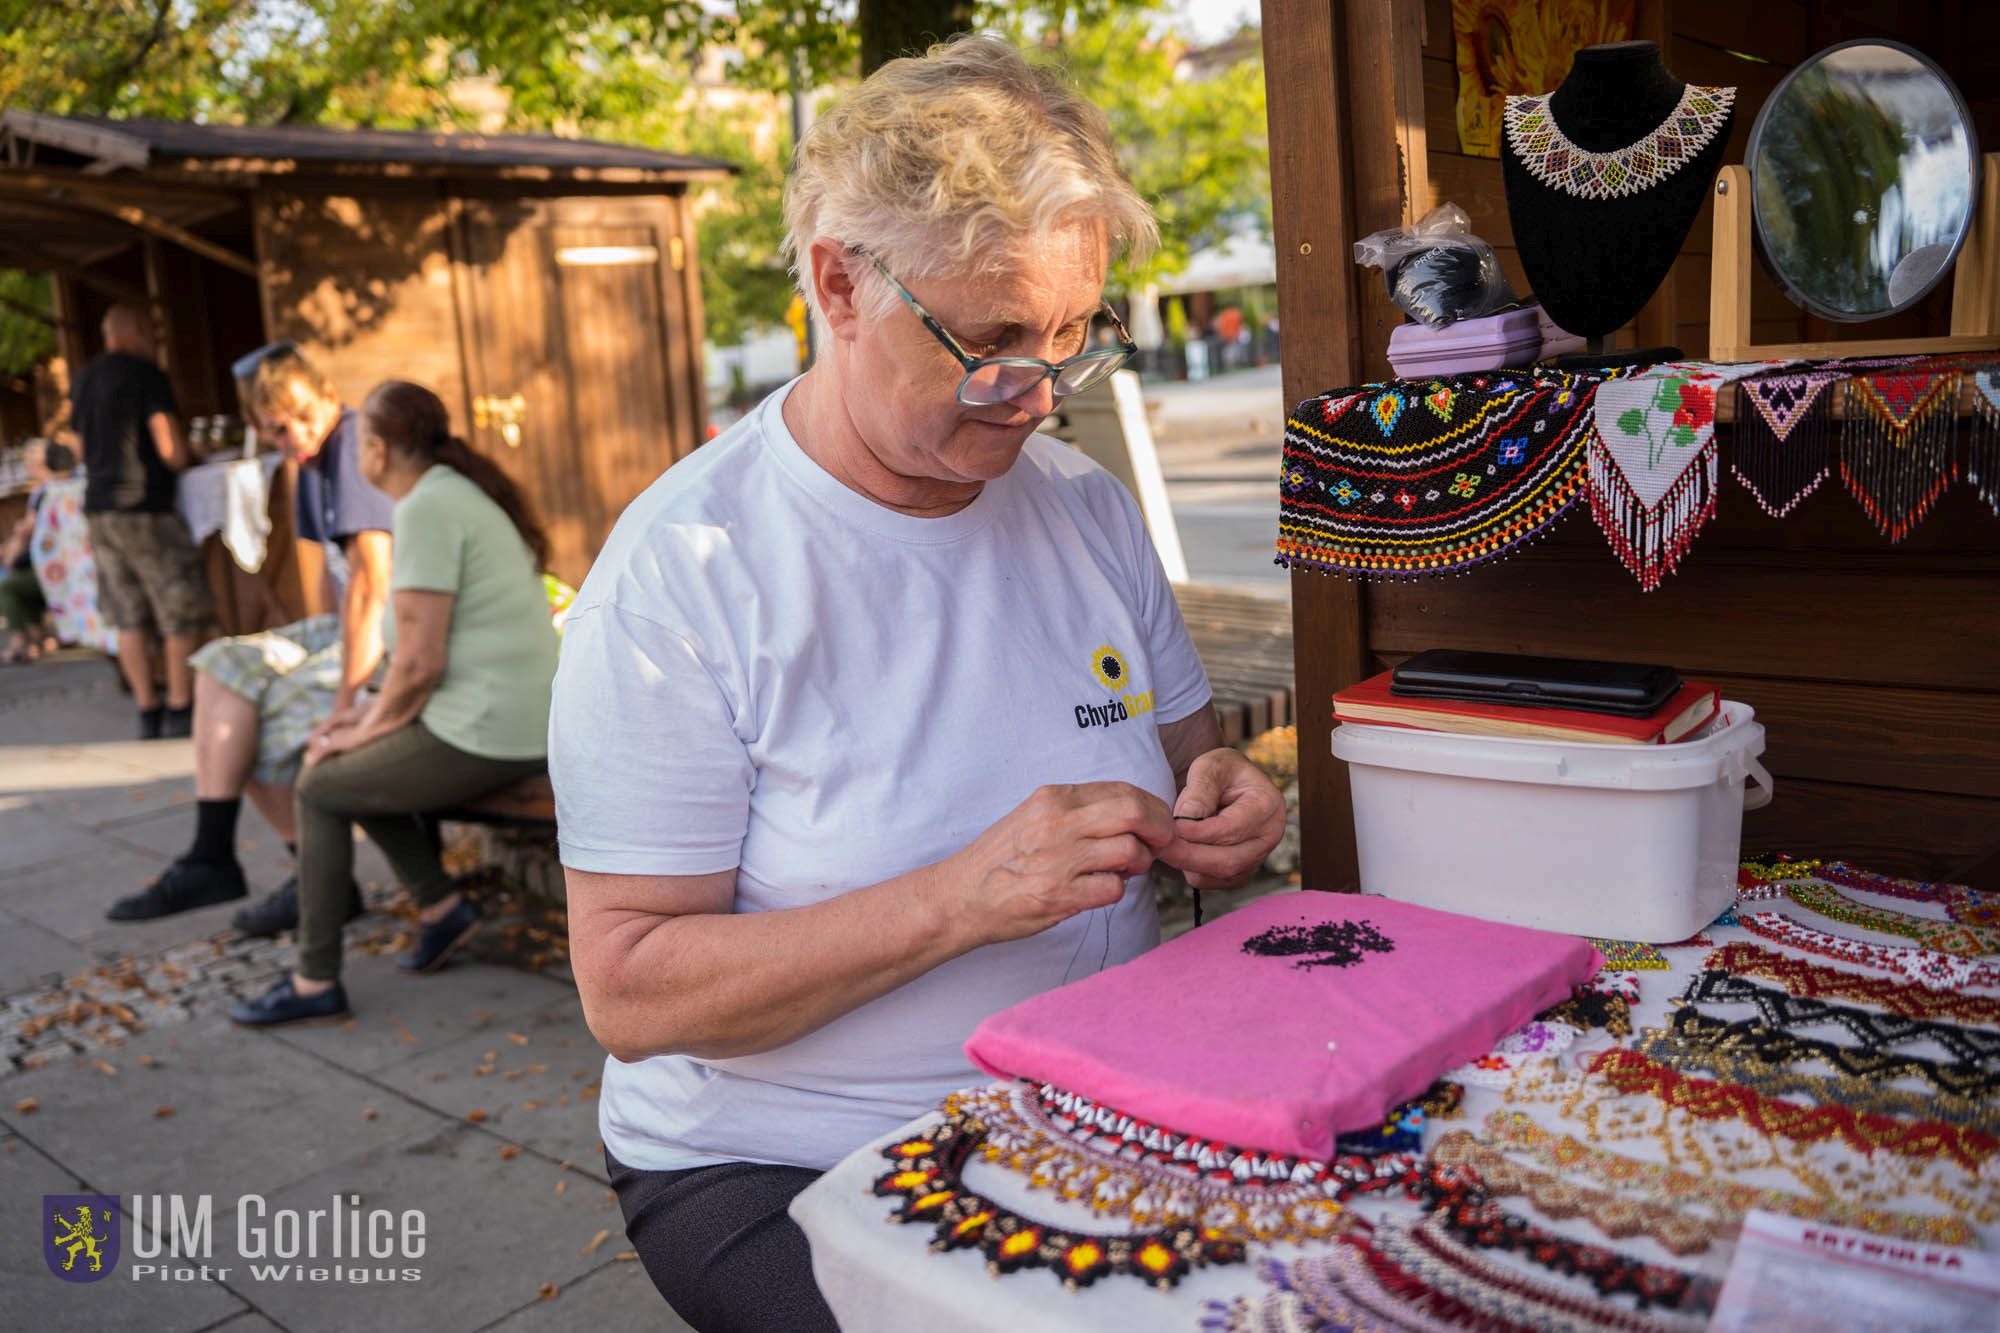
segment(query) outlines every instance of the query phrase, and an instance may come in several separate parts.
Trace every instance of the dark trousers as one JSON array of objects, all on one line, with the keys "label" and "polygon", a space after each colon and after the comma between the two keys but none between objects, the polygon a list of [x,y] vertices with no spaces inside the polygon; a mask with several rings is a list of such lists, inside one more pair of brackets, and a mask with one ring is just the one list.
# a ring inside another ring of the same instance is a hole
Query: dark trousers
[{"label": "dark trousers", "polygon": [[339,754],[304,770],[295,788],[300,889],[299,974],[313,980],[337,980],[340,974],[342,925],[345,921],[354,852],[351,825],[357,823],[381,849],[418,906],[429,906],[452,893],[452,885],[426,828],[416,816],[466,800],[543,771],[544,761],[487,758],[456,749],[415,722],[359,748]]},{"label": "dark trousers", "polygon": [[821,1174],[804,1168],[738,1162],[679,1171],[645,1171],[625,1166],[606,1152],[606,1163],[626,1221],[627,1234],[654,1284],[677,1314],[700,1333],[838,1333],[838,1325],[815,1284],[805,1235],[785,1211],[793,1198]]}]

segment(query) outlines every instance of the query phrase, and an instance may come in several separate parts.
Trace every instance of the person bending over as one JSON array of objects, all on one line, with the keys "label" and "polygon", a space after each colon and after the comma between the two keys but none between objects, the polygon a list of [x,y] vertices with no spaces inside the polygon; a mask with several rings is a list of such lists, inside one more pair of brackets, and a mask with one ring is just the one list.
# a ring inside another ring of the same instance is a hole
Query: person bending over
[{"label": "person bending over", "polygon": [[[800,143],[787,187],[788,250],[821,335],[816,364],[658,480],[621,516],[569,613],[549,751],[575,969],[590,1030],[608,1051],[599,1110],[608,1170],[641,1261],[671,1306],[698,1330],[832,1328],[788,1201],[828,1166],[980,1079],[961,1047],[987,1014],[1150,949],[1160,939],[1150,868],[1164,862],[1207,889],[1241,883],[1278,840],[1286,814],[1276,787],[1222,739],[1209,687],[1135,501],[1110,474],[1037,429],[1060,396],[1098,385],[1137,349],[1101,300],[1110,259],[1155,237],[1150,213],[1119,169],[1105,116],[1002,41],[974,36],[884,66],[829,111]],[[1091,346],[1099,317],[1116,340]]]},{"label": "person bending over", "polygon": [[[327,603],[339,609],[267,631],[210,642],[193,656],[196,822],[192,845],[142,892],[116,902],[107,913],[111,920],[144,920],[247,896],[247,884],[234,844],[238,814],[246,794],[285,844],[296,845],[293,786],[309,739],[356,717],[359,696],[381,661],[380,627],[390,572],[392,500],[364,477],[360,466],[359,415],[343,405],[333,385],[305,357],[283,346],[260,359],[248,395],[261,429],[276,436],[298,465],[294,513],[297,535],[323,546]],[[269,936],[297,925],[297,876],[264,900],[237,913],[232,924],[248,935]],[[358,889],[350,888],[345,910],[352,916],[362,911]]]}]

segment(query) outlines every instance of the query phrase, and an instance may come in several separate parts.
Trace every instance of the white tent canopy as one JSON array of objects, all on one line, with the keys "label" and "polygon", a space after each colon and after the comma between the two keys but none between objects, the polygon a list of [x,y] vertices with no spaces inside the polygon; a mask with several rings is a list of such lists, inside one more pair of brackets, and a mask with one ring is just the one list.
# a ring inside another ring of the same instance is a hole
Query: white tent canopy
[{"label": "white tent canopy", "polygon": [[1158,290],[1161,296],[1276,284],[1275,249],[1268,240],[1253,234],[1237,233],[1219,244],[1195,252],[1183,272],[1159,279]]}]

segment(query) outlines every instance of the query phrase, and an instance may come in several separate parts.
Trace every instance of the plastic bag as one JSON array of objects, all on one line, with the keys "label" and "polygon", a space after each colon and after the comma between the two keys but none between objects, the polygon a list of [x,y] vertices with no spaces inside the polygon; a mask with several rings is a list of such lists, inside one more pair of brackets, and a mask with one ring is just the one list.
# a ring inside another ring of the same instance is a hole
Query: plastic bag
[{"label": "plastic bag", "polygon": [[1442,328],[1459,321],[1485,316],[1519,304],[1499,265],[1493,247],[1471,232],[1468,215],[1458,205],[1444,202],[1415,224],[1376,232],[1354,244],[1356,263],[1383,270],[1390,298],[1410,316],[1433,328]]}]

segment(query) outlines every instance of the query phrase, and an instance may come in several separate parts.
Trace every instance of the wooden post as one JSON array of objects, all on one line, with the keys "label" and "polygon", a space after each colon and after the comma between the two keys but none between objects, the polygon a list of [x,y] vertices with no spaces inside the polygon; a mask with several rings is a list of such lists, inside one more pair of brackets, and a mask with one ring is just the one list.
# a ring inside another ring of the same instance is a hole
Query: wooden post
[{"label": "wooden post", "polygon": [[1746,167],[1734,164],[1723,166],[1714,186],[1714,215],[1711,260],[1710,359],[1724,362],[1738,359],[1752,342],[1751,311],[1751,241],[1750,176]]},{"label": "wooden post", "polygon": [[1971,337],[2000,334],[2000,151],[1983,154],[1980,196],[1974,203],[1974,225],[1956,260],[1950,334]]},{"label": "wooden post", "polygon": [[[1361,365],[1361,331],[1350,245],[1354,236],[1352,158],[1343,136],[1345,106],[1337,0],[1264,0],[1262,13],[1284,391],[1288,405],[1356,379]],[[1297,571],[1292,585],[1303,885],[1338,890],[1355,883],[1352,809],[1345,768],[1330,755],[1331,691],[1359,676],[1366,659],[1363,590],[1358,584]]]}]

